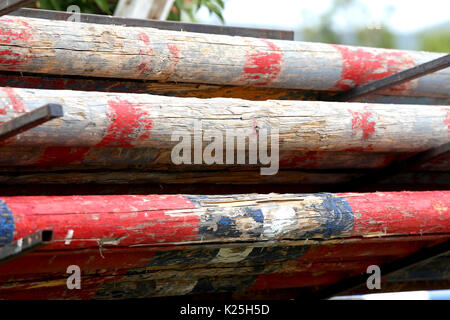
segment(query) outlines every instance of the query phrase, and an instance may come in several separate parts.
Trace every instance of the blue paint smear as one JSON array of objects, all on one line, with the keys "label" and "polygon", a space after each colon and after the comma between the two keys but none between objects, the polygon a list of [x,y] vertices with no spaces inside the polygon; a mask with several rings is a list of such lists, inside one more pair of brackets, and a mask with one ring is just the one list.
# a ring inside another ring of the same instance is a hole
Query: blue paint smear
[{"label": "blue paint smear", "polygon": [[248,216],[253,218],[255,222],[262,223],[264,223],[264,216],[261,210],[260,209],[256,209],[248,208],[248,206],[245,210],[246,212],[245,216]]},{"label": "blue paint smear", "polygon": [[304,234],[303,237],[308,238],[313,238],[318,235],[322,235],[324,239],[326,239],[335,236],[339,236],[353,230],[354,220],[353,210],[345,199],[328,193],[322,193],[316,195],[322,198],[322,203],[313,206],[322,214],[322,218],[325,222],[317,228],[309,231]]},{"label": "blue paint smear", "polygon": [[332,215],[327,221],[325,225],[326,230],[324,232],[324,237],[338,236],[345,232],[351,231],[353,229],[354,221],[354,215],[351,207],[347,201],[343,198],[329,194],[324,194],[325,200],[324,198],[323,204],[325,207]]},{"label": "blue paint smear", "polygon": [[0,200],[0,247],[2,247],[12,242],[13,241],[15,226],[14,219],[11,211],[4,201]]}]

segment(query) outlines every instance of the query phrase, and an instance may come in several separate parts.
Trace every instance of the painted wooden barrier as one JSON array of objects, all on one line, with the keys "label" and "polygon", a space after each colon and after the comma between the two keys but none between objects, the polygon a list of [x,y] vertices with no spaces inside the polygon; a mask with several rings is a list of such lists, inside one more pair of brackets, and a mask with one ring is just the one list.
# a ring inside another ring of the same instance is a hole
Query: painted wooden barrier
[{"label": "painted wooden barrier", "polygon": [[[341,91],[379,79],[438,57],[444,54],[355,47],[326,44],[236,37],[168,31],[153,29],[57,21],[6,16],[0,19],[0,69],[4,71],[16,71],[38,73],[182,82],[300,89]],[[450,90],[450,71],[446,69],[387,90],[391,94],[399,94],[448,97]]]},{"label": "painted wooden barrier", "polygon": [[178,244],[232,243],[242,241],[263,241],[319,239],[400,235],[449,233],[450,229],[450,191],[433,191],[429,192],[395,192],[358,194],[354,193],[336,194],[290,194],[201,196],[197,195],[99,196],[35,197],[1,197],[2,218],[0,240],[2,245],[40,230],[49,228],[54,230],[54,242],[43,250],[85,248],[104,246],[122,246]]},{"label": "painted wooden barrier", "polygon": [[[227,133],[239,135],[243,132],[261,143],[265,135],[267,146],[278,146],[280,150],[327,151],[415,152],[419,152],[448,142],[450,138],[449,122],[450,106],[432,106],[404,105],[400,108],[395,105],[300,101],[249,101],[238,99],[213,99],[179,98],[137,94],[130,94],[2,88],[0,92],[0,121],[5,121],[49,102],[64,104],[65,116],[28,131],[3,143],[12,146],[115,147],[154,148],[160,150],[171,150],[183,140],[193,148],[192,137],[196,134],[200,141],[199,150],[202,154],[202,134],[220,134],[224,142]],[[276,129],[280,137],[274,142]],[[242,143],[237,149],[243,149]],[[178,138],[172,137],[177,132]],[[180,136],[187,135],[184,140]]]},{"label": "painted wooden barrier", "polygon": [[[48,170],[52,167],[65,168],[70,171],[79,168],[128,168],[132,169],[143,168],[159,170],[165,170],[174,165],[171,156],[171,150],[160,150],[153,148],[119,148],[97,147],[66,147],[0,146],[0,172],[11,167],[39,167]],[[317,151],[283,150],[279,152],[279,168],[316,169],[360,169],[381,168],[394,161],[405,159],[412,153],[367,152],[347,151]],[[200,171],[233,169],[237,167],[241,170],[254,170],[259,169],[259,165],[239,164],[224,164],[199,165],[193,164],[181,164],[176,166],[177,170]],[[449,154],[438,161],[431,162],[423,169],[427,170],[442,171],[450,169]]]},{"label": "painted wooden barrier", "polygon": [[[6,72],[0,76],[0,87],[10,87],[36,89],[91,91],[113,92],[124,93],[143,93],[168,96],[206,98],[236,98],[260,101],[271,99],[284,100],[327,101],[332,101],[336,92],[277,88],[221,85],[187,83],[179,82],[138,81],[122,79],[88,78],[54,76],[48,75],[26,75],[18,73]],[[402,104],[443,105],[450,105],[450,97],[388,95],[390,94],[372,94],[360,100],[369,103]]]},{"label": "painted wooden barrier", "polygon": [[[0,298],[46,298],[105,299],[136,298],[177,295],[317,286],[326,286],[346,277],[364,272],[369,265],[386,263],[421,249],[450,239],[449,191],[432,192],[403,192],[356,194],[291,194],[207,196],[160,195],[146,196],[1,197],[0,241],[4,244],[42,228],[53,228],[56,242],[0,267]],[[69,265],[78,265],[82,271],[82,290],[69,290],[66,285],[67,277],[66,270]],[[442,279],[432,269],[422,273],[423,280]]]},{"label": "painted wooden barrier", "polygon": [[[300,184],[315,187],[319,186],[328,187],[334,184],[340,184],[349,182],[363,176],[365,171],[344,172],[297,170],[281,170],[273,175],[261,175],[260,170],[221,170],[199,171],[137,170],[123,169],[95,169],[89,170],[77,168],[67,171],[67,168],[54,168],[51,172],[42,167],[39,172],[34,171],[14,169],[9,168],[0,173],[0,183],[9,187],[15,185],[65,185],[69,184],[82,185],[90,184],[105,185],[115,184],[125,186],[129,184],[166,184],[170,186],[188,184],[208,184],[217,186],[230,184],[235,185],[286,184],[292,186]],[[447,189],[450,185],[450,172],[419,172],[400,173],[377,183],[377,187],[390,188],[391,184],[402,186],[401,190],[407,190],[410,185],[416,185],[426,189],[426,187],[436,190],[436,188]]]}]

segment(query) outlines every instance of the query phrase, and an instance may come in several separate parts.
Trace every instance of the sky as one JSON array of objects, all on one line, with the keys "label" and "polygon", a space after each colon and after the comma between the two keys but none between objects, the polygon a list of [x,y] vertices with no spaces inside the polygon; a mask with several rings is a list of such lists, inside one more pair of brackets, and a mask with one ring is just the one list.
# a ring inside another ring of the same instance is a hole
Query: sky
[{"label": "sky", "polygon": [[[314,17],[320,14],[330,6],[332,0],[314,0],[310,1],[300,0],[226,0],[226,5],[223,13],[227,26],[247,26],[278,29],[298,30],[300,27],[314,22]],[[389,6],[393,8],[392,14],[387,23],[395,33],[408,33],[415,32],[440,23],[450,22],[450,0],[358,0],[370,10],[371,21],[361,21],[362,23],[375,24],[385,16],[385,8]],[[348,19],[367,19],[365,15],[352,13],[339,17],[337,23],[338,29],[347,27]],[[198,14],[199,22],[215,24],[221,24],[218,19],[209,15],[208,9],[201,9]]]}]

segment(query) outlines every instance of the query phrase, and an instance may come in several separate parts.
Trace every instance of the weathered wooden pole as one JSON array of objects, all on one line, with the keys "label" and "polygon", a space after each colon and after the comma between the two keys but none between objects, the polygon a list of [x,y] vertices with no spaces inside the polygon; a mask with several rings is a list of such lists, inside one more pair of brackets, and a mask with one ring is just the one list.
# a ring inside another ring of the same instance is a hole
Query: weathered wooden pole
[{"label": "weathered wooden pole", "polygon": [[[0,70],[40,73],[182,82],[299,89],[341,91],[352,88],[434,59],[445,54],[354,47],[316,43],[248,38],[166,31],[148,28],[127,27],[25,18],[8,16],[0,19]],[[386,90],[390,94],[402,94],[426,96],[450,96],[450,70],[446,69]]]},{"label": "weathered wooden pole", "polygon": [[[122,196],[0,197],[0,247],[38,230],[50,228],[54,231],[54,242],[33,253],[0,267],[0,298],[14,298],[125,298],[176,295],[251,289],[255,290],[326,285],[351,275],[365,272],[368,265],[379,264],[446,240],[450,231],[450,191],[436,191],[432,192],[404,192],[320,194],[267,194],[210,196],[176,195]],[[67,290],[67,270],[68,265],[78,265],[82,271],[82,290]]]},{"label": "weathered wooden pole", "polygon": [[[297,89],[275,88],[225,85],[201,84],[177,82],[168,82],[133,80],[125,79],[120,80],[103,78],[85,78],[65,76],[33,75],[12,72],[10,73],[0,74],[0,87],[14,87],[18,88],[68,90],[113,92],[124,93],[142,93],[180,97],[213,98],[236,98],[259,101],[266,100],[293,100],[316,101],[333,101],[333,97],[337,93],[332,91],[303,90]],[[450,105],[450,97],[401,95],[379,94],[372,94],[359,101],[371,103],[402,104],[439,105]]]},{"label": "weathered wooden pole", "polygon": [[[127,247],[106,247],[67,251],[55,250],[34,252],[0,267],[0,299],[123,299],[225,292],[250,291],[264,290],[318,286],[326,286],[353,275],[365,273],[369,265],[380,265],[411,254],[423,248],[435,245],[446,240],[448,236],[436,234],[435,235],[357,238],[326,241],[309,240],[305,241],[280,241],[276,246],[271,246],[264,242],[254,243],[242,243],[227,247],[216,245],[165,247],[154,248],[145,246]],[[412,272],[389,277],[388,282],[384,282],[384,287],[393,282],[427,280],[436,286],[447,281],[446,271],[447,259],[434,259],[432,267],[417,268]],[[67,286],[67,266],[75,263],[81,270],[81,290],[70,290]]]},{"label": "weathered wooden pole", "polygon": [[0,197],[0,210],[2,218],[0,226],[0,246],[40,230],[53,229],[54,242],[40,250],[73,250],[78,248],[115,247],[178,245],[182,244],[233,243],[241,241],[261,241],[323,239],[378,236],[436,234],[450,232],[450,191],[434,191],[430,192],[387,192],[358,194],[354,193],[332,194],[264,194],[209,196],[188,195],[108,196]]},{"label": "weathered wooden pole", "polygon": [[[0,167],[28,167],[47,168],[51,167],[80,168],[98,168],[105,167],[153,169],[166,169],[174,165],[170,150],[160,150],[153,148],[118,148],[96,147],[64,147],[0,146]],[[401,160],[407,157],[410,153],[369,152],[347,151],[317,151],[283,150],[279,152],[279,168],[316,169],[364,169],[381,168],[396,160]],[[176,165],[181,170],[220,170],[236,168],[237,164],[224,164],[206,165],[185,164]],[[421,167],[425,170],[443,171],[450,168],[450,161],[448,155]],[[240,170],[259,168],[259,165],[242,164],[238,165]]]},{"label": "weathered wooden pole", "polygon": [[[247,185],[258,184],[325,185],[347,183],[363,176],[365,172],[323,172],[292,170],[280,170],[272,175],[261,175],[259,168],[253,168],[249,170],[214,170],[192,171],[193,168],[184,168],[184,170],[149,170],[145,171],[136,169],[116,170],[102,168],[95,170],[81,170],[77,168],[57,168],[53,172],[40,167],[40,172],[30,171],[9,170],[0,174],[0,183],[4,185],[41,185],[94,184],[103,185],[115,184],[125,186],[129,184],[150,184],[148,183],[173,185],[194,184],[204,184],[223,185],[230,184]],[[432,186],[435,190],[437,185],[442,189],[447,189],[450,185],[450,174],[446,172],[407,172],[398,174],[379,183],[385,188],[393,184],[407,186],[412,184],[426,186]]]},{"label": "weathered wooden pole", "polygon": [[[0,121],[6,121],[46,103],[56,103],[64,106],[65,116],[35,128],[5,142],[9,146],[19,146],[151,148],[158,150],[168,150],[174,152],[176,146],[184,150],[180,144],[186,145],[185,149],[194,150],[185,163],[201,164],[205,162],[206,148],[214,146],[214,150],[224,150],[221,162],[229,164],[247,164],[225,153],[250,149],[250,140],[259,144],[259,151],[263,150],[261,143],[266,143],[267,149],[316,151],[418,152],[446,143],[450,140],[449,122],[450,106],[429,106],[407,105],[400,107],[396,105],[298,101],[248,101],[237,99],[213,99],[179,98],[137,94],[130,94],[2,88],[0,92]],[[217,154],[217,164],[221,155]]]}]

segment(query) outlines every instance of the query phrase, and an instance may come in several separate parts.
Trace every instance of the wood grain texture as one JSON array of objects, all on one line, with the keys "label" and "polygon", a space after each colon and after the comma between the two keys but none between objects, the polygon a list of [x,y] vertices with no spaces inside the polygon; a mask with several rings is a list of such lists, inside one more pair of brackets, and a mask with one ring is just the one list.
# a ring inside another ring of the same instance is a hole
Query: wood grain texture
[{"label": "wood grain texture", "polygon": [[[193,135],[196,123],[202,126],[198,133],[220,133],[224,140],[227,133],[252,136],[261,142],[261,134],[267,131],[269,138],[274,130],[279,130],[279,150],[326,151],[418,152],[446,143],[450,140],[449,120],[450,106],[430,106],[426,108],[416,105],[384,105],[380,104],[292,101],[249,101],[238,99],[212,99],[178,98],[138,94],[130,94],[3,88],[0,91],[0,121],[6,121],[46,103],[57,103],[64,106],[65,116],[6,141],[7,146],[34,146],[154,148],[162,152],[171,150],[180,142],[180,137],[171,142],[173,133],[182,132]],[[203,148],[208,144],[203,141]]]},{"label": "wood grain texture", "polygon": [[[87,169],[142,169],[190,171],[226,170],[236,168],[240,170],[258,170],[260,165],[213,164],[209,165],[199,164],[181,164],[174,167],[171,158],[171,152],[167,150],[158,150],[154,148],[119,148],[97,147],[66,147],[0,146],[0,172],[10,171],[23,172],[29,172],[43,170],[49,171]],[[316,151],[282,150],[279,154],[279,168],[314,169],[362,169],[381,168],[394,161],[401,160],[413,154],[409,153],[338,151]],[[450,168],[449,155],[445,155],[419,169],[434,171],[444,171]]]},{"label": "wood grain texture", "polygon": [[[149,94],[182,97],[211,98],[237,98],[258,101],[264,101],[269,99],[282,100],[327,101],[332,101],[336,92],[330,91],[305,90],[276,88],[241,86],[202,84],[175,82],[165,82],[118,79],[90,78],[28,74],[13,72],[6,72],[0,75],[0,87],[9,87],[39,89],[115,92],[122,93],[145,93]],[[444,105],[450,105],[450,97],[442,97],[403,95],[373,94],[360,100],[361,102],[372,103],[399,104]]]},{"label": "wood grain texture", "polygon": [[[344,46],[314,43],[249,38],[167,31],[154,29],[103,25],[14,17],[10,16],[0,19],[0,35],[1,69],[5,71],[15,71],[103,77],[198,83],[318,90],[330,90],[341,91],[376,80],[441,56],[442,54]],[[387,90],[391,94],[410,92],[415,95],[448,97],[450,71],[444,70]]]},{"label": "wood grain texture", "polygon": [[354,237],[386,237],[396,235],[412,235],[450,233],[450,202],[449,191],[431,191],[427,192],[400,192],[319,194],[253,194],[231,195],[155,195],[141,196],[133,195],[109,196],[1,197],[0,205],[5,215],[12,218],[13,223],[1,223],[0,236],[10,241],[12,232],[15,240],[40,230],[52,229],[54,242],[40,250],[70,250],[83,248],[148,246],[181,245],[229,244],[243,242],[275,243],[282,240],[332,239]]},{"label": "wood grain texture", "polygon": [[[334,240],[334,243],[319,243],[312,241],[308,244],[297,244],[284,241],[283,246],[264,247],[243,245],[227,249],[210,246],[175,248],[103,248],[101,252],[97,249],[40,251],[32,253],[0,267],[0,297],[8,299],[109,299],[144,298],[148,297],[205,294],[224,292],[263,294],[267,289],[322,287],[354,274],[364,273],[368,265],[385,263],[412,253],[418,250],[444,241],[449,235],[424,235],[419,239],[413,236]],[[446,263],[446,259],[441,259],[432,266],[423,266],[399,277],[390,279],[382,285],[383,289],[389,284],[399,284],[416,280],[441,282],[448,278],[448,272],[436,272],[435,267]],[[68,290],[66,286],[67,275],[65,271],[69,263],[79,265],[82,271],[82,290]],[[23,268],[23,266],[33,266],[33,268]]]}]

